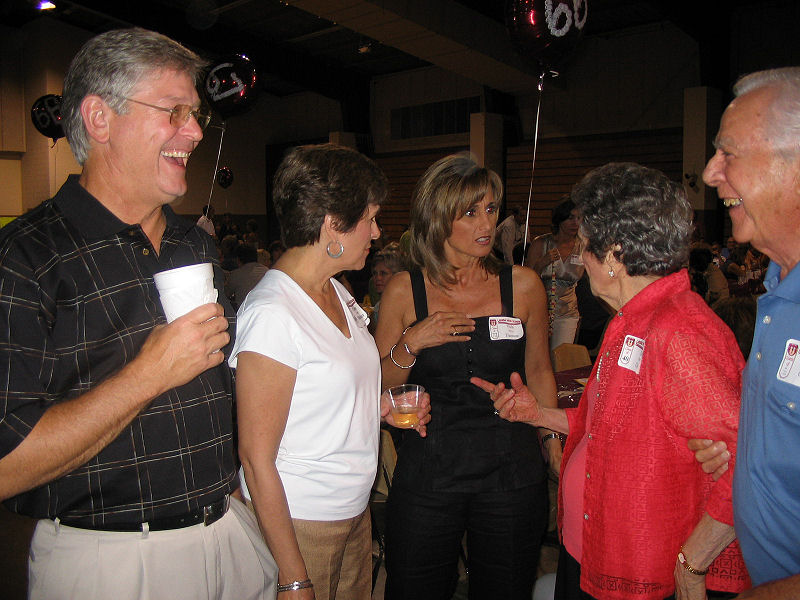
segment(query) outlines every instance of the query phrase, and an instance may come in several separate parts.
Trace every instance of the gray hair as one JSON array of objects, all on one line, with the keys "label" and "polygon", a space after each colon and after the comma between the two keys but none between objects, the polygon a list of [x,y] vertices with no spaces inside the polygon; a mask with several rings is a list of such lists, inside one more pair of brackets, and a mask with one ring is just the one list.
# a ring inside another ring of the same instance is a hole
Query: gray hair
[{"label": "gray hair", "polygon": [[65,78],[61,111],[65,134],[74,155],[79,164],[83,165],[88,157],[90,142],[80,110],[81,103],[87,95],[98,95],[118,114],[123,114],[127,111],[125,98],[140,81],[155,71],[166,69],[186,72],[197,85],[202,71],[208,63],[196,54],[173,40],[161,34],[139,28],[110,31],[96,36],[84,44],[72,61]]},{"label": "gray hair", "polygon": [[768,117],[764,122],[766,137],[770,140],[771,148],[787,160],[792,159],[800,149],[800,67],[787,67],[755,72],[741,77],[735,84],[733,88],[734,95],[738,97],[761,88],[770,88],[775,90],[776,96],[769,108]]},{"label": "gray hair", "polygon": [[602,262],[610,249],[630,275],[665,275],[678,271],[687,260],[692,229],[692,210],[682,186],[668,179],[663,172],[634,163],[610,163],[589,172],[573,189],[571,196],[582,216],[581,230],[587,241],[586,249]]}]

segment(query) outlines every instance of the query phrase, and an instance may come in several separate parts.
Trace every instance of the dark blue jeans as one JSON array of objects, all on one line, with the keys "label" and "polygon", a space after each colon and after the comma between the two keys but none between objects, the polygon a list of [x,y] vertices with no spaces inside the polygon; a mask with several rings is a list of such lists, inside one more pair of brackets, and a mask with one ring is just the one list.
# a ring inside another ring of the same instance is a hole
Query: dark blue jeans
[{"label": "dark blue jeans", "polygon": [[530,600],[537,573],[540,545],[547,526],[547,484],[544,480],[541,484],[507,492],[465,493],[443,492],[418,492],[393,486],[388,499],[386,525],[386,557],[387,579],[385,596],[387,600],[451,600],[458,576],[457,567],[462,540],[466,532],[469,576],[469,599],[474,600]]}]

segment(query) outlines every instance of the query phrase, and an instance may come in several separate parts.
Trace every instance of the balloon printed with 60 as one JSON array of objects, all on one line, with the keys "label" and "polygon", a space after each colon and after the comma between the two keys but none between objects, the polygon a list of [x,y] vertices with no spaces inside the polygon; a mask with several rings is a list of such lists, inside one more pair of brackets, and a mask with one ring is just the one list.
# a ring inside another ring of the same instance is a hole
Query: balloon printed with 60
[{"label": "balloon printed with 60", "polygon": [[47,94],[37,99],[34,103],[31,110],[31,115],[32,121],[37,131],[46,137],[52,138],[54,142],[65,135],[63,130],[62,123],[61,108],[62,96],[53,94]]}]

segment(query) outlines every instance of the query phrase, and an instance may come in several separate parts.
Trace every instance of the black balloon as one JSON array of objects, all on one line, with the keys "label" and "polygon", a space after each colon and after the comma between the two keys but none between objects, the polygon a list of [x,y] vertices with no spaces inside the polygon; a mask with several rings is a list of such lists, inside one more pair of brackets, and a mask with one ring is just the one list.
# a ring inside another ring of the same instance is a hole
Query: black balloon
[{"label": "black balloon", "polygon": [[574,49],[582,36],[587,17],[587,0],[507,0],[505,13],[507,29],[512,42],[519,53],[528,60],[535,61],[542,72],[555,70]]},{"label": "black balloon", "polygon": [[250,59],[244,55],[238,54],[223,60],[211,67],[205,79],[204,90],[211,107],[225,119],[238,114],[245,112],[256,99],[258,78],[255,67]]},{"label": "black balloon", "polygon": [[62,98],[60,95],[48,94],[37,99],[34,103],[31,110],[31,117],[34,125],[39,133],[47,137],[52,138],[54,142],[65,135],[62,126],[61,108]]},{"label": "black balloon", "polygon": [[224,189],[227,189],[233,182],[234,177],[233,173],[231,169],[227,167],[222,167],[217,171],[216,178],[217,183]]}]

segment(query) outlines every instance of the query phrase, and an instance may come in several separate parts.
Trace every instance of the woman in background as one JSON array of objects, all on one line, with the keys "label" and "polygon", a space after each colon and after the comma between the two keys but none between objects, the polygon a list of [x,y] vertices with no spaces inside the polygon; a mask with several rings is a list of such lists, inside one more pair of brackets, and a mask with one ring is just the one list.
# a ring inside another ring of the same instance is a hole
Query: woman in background
[{"label": "woman in background", "polygon": [[403,262],[398,243],[392,242],[375,254],[372,263],[372,276],[370,282],[370,292],[365,298],[365,305],[371,306],[370,331],[374,333],[378,321],[380,302],[383,292],[392,276],[405,268]]},{"label": "woman in background", "polygon": [[[422,384],[431,395],[431,419],[427,437],[407,436],[400,448],[387,508],[387,600],[446,600],[453,596],[461,544],[466,532],[470,600],[530,600],[538,563],[540,542],[547,523],[546,469],[536,431],[522,424],[509,423],[496,415],[483,393],[469,383],[471,375],[507,380],[512,370],[524,373],[531,388],[550,406],[556,406],[556,390],[547,347],[547,311],[542,281],[528,268],[501,264],[492,251],[503,186],[498,176],[463,154],[443,158],[428,169],[415,188],[411,212],[410,247],[411,271],[395,274],[383,293],[376,340],[381,357],[384,388],[406,382]],[[547,439],[546,448],[553,468],[558,468],[561,449],[558,439]]]},{"label": "woman in background", "polygon": [[581,248],[578,238],[578,218],[574,203],[568,198],[554,208],[552,214],[553,233],[538,236],[532,243],[525,263],[541,275],[547,293],[550,327],[550,350],[564,343],[574,343],[577,333],[580,317],[576,292],[576,286],[584,271],[581,255]]}]

